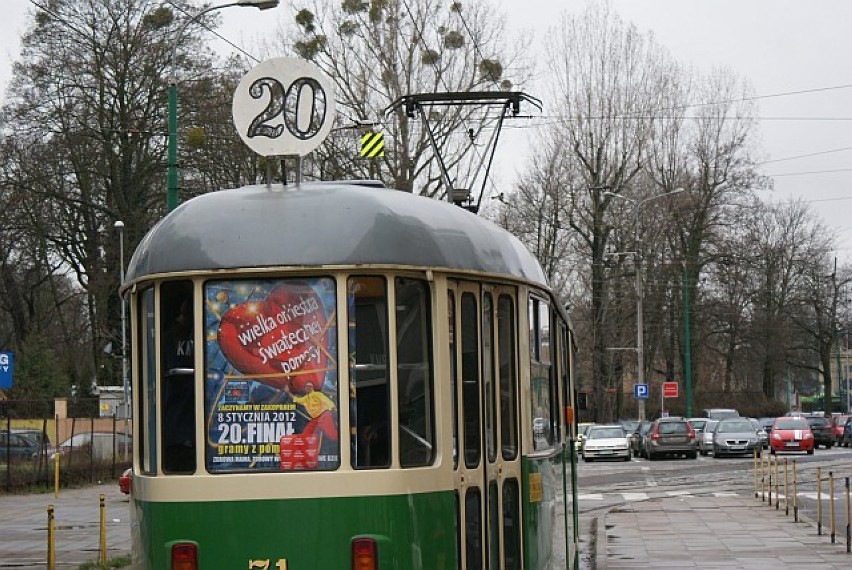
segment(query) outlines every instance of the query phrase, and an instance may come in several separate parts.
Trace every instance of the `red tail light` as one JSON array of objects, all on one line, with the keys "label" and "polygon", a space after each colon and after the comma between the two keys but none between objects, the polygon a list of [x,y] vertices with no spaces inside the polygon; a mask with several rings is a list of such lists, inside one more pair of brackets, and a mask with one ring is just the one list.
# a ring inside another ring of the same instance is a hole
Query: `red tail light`
[{"label": "red tail light", "polygon": [[653,440],[657,440],[661,437],[660,436],[658,432],[658,427],[656,424],[649,435],[649,437]]},{"label": "red tail light", "polygon": [[198,570],[197,551],[197,545],[192,543],[177,543],[171,546],[171,570]]},{"label": "red tail light", "polygon": [[371,538],[357,538],[352,540],[351,544],[352,566],[352,570],[378,570],[378,558],[377,545],[375,540]]},{"label": "red tail light", "polygon": [[688,432],[688,436],[690,440],[694,440],[695,438],[695,432],[693,428],[687,422]]}]

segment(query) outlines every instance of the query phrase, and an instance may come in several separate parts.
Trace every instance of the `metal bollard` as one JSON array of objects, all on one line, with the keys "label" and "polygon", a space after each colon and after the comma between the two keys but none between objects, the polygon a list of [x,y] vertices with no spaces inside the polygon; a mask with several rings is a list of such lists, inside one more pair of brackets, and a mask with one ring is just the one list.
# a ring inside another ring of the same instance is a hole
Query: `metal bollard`
[{"label": "metal bollard", "polygon": [[48,570],[55,570],[54,532],[53,524],[54,518],[54,507],[52,504],[48,506],[47,512],[48,518],[48,526],[47,563]]},{"label": "metal bollard", "polygon": [[761,498],[762,502],[766,502],[766,484],[765,465],[769,460],[768,456],[765,462],[762,458],[760,463],[761,477]]},{"label": "metal bollard", "polygon": [[850,477],[845,477],[846,501],[846,552],[848,553],[852,552],[852,510],[850,510]]},{"label": "metal bollard", "polygon": [[788,462],[787,458],[784,458],[784,478],[785,510],[785,515],[789,515],[790,507],[789,502],[788,469]]},{"label": "metal bollard", "polygon": [[105,512],[105,494],[99,494],[99,515],[100,543],[99,541],[100,549],[100,562],[102,567],[106,568],[107,559],[106,548],[106,535]]},{"label": "metal bollard", "polygon": [[773,459],[771,456],[767,466],[768,479],[767,483],[768,491],[768,506],[772,507],[772,482],[773,484],[772,475],[772,467]]},{"label": "metal bollard", "polygon": [[829,480],[830,512],[831,544],[836,543],[835,510],[834,503],[834,483],[833,472],[829,470]]},{"label": "metal bollard", "polygon": [[797,469],[796,460],[794,459],[792,463],[793,465],[793,499],[794,521],[798,523],[798,515],[797,482]]},{"label": "metal bollard", "polygon": [[816,479],[817,501],[817,523],[818,535],[822,535],[822,515],[821,492],[821,468],[817,467],[816,471],[817,475]]},{"label": "metal bollard", "polygon": [[753,483],[754,497],[757,498],[758,496],[758,477],[757,473],[758,455],[756,448],[753,454]]},{"label": "metal bollard", "polygon": [[779,481],[779,469],[778,460],[776,457],[775,464],[775,470],[774,474],[775,482],[775,495],[776,499],[775,504],[776,510],[779,510],[780,506]]}]

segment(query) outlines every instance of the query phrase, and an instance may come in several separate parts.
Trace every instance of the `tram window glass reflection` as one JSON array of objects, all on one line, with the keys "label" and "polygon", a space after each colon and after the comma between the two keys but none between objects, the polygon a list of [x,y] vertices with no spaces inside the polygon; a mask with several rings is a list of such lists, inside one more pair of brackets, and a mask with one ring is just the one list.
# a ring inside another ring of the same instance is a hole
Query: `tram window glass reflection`
[{"label": "tram window glass reflection", "polygon": [[330,276],[270,279],[214,280],[205,282],[203,291],[204,389],[205,464],[210,473],[253,472],[300,472],[338,469],[340,462],[337,308],[336,282]]},{"label": "tram window glass reflection", "polygon": [[471,468],[478,466],[481,454],[480,445],[479,349],[477,308],[475,296],[467,292],[462,294],[461,303],[461,362],[464,454],[465,466]]},{"label": "tram window glass reflection", "polygon": [[514,339],[515,322],[513,297],[506,295],[500,295],[498,302],[498,326],[499,376],[501,435],[501,443],[503,459],[514,460],[517,456],[518,449],[517,434],[517,390],[515,344]]},{"label": "tram window glass reflection", "polygon": [[391,455],[390,422],[390,405],[388,375],[388,325],[386,280],[381,277],[351,277],[348,282],[350,389],[350,410],[352,458],[352,467],[359,468],[389,467]]},{"label": "tram window glass reflection", "polygon": [[483,530],[481,516],[481,493],[479,487],[470,487],[465,494],[465,528],[466,568],[472,570],[479,570],[483,568],[482,547],[482,534]]},{"label": "tram window glass reflection", "polygon": [[171,281],[162,283],[160,287],[161,344],[162,380],[161,390],[162,456],[163,473],[193,473],[196,468],[194,342],[193,295],[191,281]]},{"label": "tram window glass reflection", "polygon": [[533,449],[537,451],[552,448],[557,438],[554,410],[558,403],[555,390],[553,372],[549,357],[550,308],[548,303],[539,297],[531,296],[529,302],[529,314],[532,320],[531,324],[531,349],[532,347],[530,376],[531,390],[531,409],[533,440]]},{"label": "tram window glass reflection", "polygon": [[430,290],[427,281],[405,278],[397,278],[395,284],[396,306],[396,331],[399,443],[400,464],[403,468],[430,465],[435,458],[434,433],[434,418],[432,366]]},{"label": "tram window glass reflection", "polygon": [[519,487],[517,479],[507,479],[503,484],[502,510],[503,514],[503,546],[504,550],[503,563],[504,570],[516,570],[521,568],[521,548],[520,544],[521,524],[519,501]]},{"label": "tram window glass reflection", "polygon": [[156,456],[156,412],[157,408],[156,397],[156,383],[157,371],[155,363],[155,313],[154,290],[152,286],[140,292],[138,310],[140,348],[139,355],[140,361],[138,365],[140,371],[138,385],[142,396],[135,399],[137,403],[139,420],[138,425],[139,456],[142,470],[145,474],[155,474],[157,469]]}]

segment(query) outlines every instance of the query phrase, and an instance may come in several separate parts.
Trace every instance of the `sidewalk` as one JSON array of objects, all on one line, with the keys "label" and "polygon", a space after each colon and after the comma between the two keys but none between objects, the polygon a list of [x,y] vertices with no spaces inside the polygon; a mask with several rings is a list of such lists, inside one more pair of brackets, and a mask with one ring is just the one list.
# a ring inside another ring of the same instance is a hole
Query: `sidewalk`
[{"label": "sidewalk", "polygon": [[852,568],[852,554],[846,554],[845,535],[833,545],[827,535],[817,535],[815,524],[794,519],[748,495],[730,495],[720,496],[694,496],[664,497],[621,505],[611,510],[599,521],[596,556],[596,570],[676,568],[770,570],[813,568]]},{"label": "sidewalk", "polygon": [[127,496],[120,493],[116,482],[112,481],[104,484],[75,489],[62,489],[57,498],[53,493],[0,496],[0,528],[2,532],[0,543],[0,568],[47,568],[47,550],[48,505],[54,505],[54,534],[55,568],[60,569],[75,569],[85,562],[98,561],[100,553],[100,494],[104,495],[104,518],[106,534],[105,544],[107,560],[123,555],[129,556],[131,549],[130,538],[129,503]]}]

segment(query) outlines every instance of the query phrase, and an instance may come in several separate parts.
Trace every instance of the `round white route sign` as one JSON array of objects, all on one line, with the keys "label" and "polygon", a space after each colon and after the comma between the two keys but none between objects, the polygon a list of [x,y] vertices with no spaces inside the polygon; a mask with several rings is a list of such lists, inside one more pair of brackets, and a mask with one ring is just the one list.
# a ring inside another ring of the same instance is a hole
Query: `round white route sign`
[{"label": "round white route sign", "polygon": [[333,84],[317,67],[301,59],[284,57],[267,60],[257,65],[243,76],[233,96],[232,113],[235,126],[242,140],[254,151],[263,156],[288,155],[307,155],[322,143],[331,130],[335,116],[335,102]]}]

